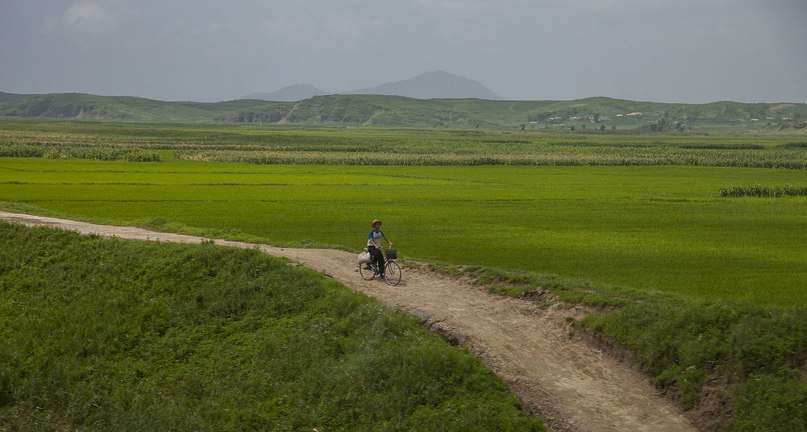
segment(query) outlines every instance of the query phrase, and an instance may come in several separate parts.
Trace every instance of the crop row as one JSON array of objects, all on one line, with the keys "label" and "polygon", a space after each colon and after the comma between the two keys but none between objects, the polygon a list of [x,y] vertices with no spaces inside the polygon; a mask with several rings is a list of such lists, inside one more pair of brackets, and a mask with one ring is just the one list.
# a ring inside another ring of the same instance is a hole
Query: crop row
[{"label": "crop row", "polygon": [[720,197],[775,197],[798,196],[807,196],[807,187],[797,187],[790,185],[782,187],[777,186],[771,187],[767,186],[756,185],[752,186],[733,186],[720,189]]},{"label": "crop row", "polygon": [[527,151],[466,151],[418,152],[388,150],[371,152],[310,150],[306,151],[282,150],[278,151],[256,150],[184,150],[175,152],[176,158],[185,160],[259,164],[322,164],[345,165],[417,165],[432,166],[455,165],[467,166],[482,165],[546,165],[569,166],[613,166],[668,165],[711,166],[803,169],[807,166],[807,153],[795,151],[768,150],[749,154],[744,151],[723,151],[662,148],[646,149],[605,147],[601,148],[576,148],[555,146]]},{"label": "crop row", "polygon": [[111,161],[120,160],[131,162],[159,162],[161,159],[158,153],[132,148],[115,148],[96,146],[85,146],[67,145],[63,146],[45,145],[0,145],[0,157],[28,157],[54,159],[85,159]]},{"label": "crop row", "polygon": [[206,125],[150,125],[146,124],[15,122],[0,120],[0,145],[6,157],[67,157],[158,161],[157,150],[174,151],[179,159],[261,164],[423,165],[607,165],[680,165],[804,169],[807,165],[807,147],[786,137],[766,136],[638,135],[569,135],[511,131],[479,130],[351,129],[297,129],[277,127],[245,127]]}]

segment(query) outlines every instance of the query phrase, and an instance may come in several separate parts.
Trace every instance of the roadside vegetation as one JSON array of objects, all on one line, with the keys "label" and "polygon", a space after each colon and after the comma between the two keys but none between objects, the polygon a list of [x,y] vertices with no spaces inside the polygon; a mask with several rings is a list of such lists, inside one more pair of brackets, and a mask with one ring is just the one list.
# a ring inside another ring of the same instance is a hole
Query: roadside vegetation
[{"label": "roadside vegetation", "polygon": [[565,304],[586,305],[593,311],[576,324],[576,331],[589,332],[607,351],[623,346],[631,353],[627,356],[637,363],[669,397],[679,401],[698,425],[705,430],[734,431],[807,431],[807,339],[807,307],[802,303],[788,307],[764,306],[733,301],[706,301],[678,295],[640,292],[621,288],[600,286],[588,282],[526,272],[511,272],[476,266],[470,267],[431,263],[429,267],[433,270],[456,276],[468,277],[495,293],[532,300],[547,306],[559,299]]},{"label": "roadside vegetation", "polygon": [[503,382],[466,351],[449,345],[410,318],[305,268],[291,266],[287,260],[270,257],[257,251],[226,248],[207,243],[195,245],[164,244],[106,239],[46,228],[28,228],[0,222],[0,429],[5,430],[399,430],[543,430],[540,421],[524,413]]},{"label": "roadside vegetation", "polygon": [[581,322],[584,326],[604,335],[635,353],[636,360],[653,378],[656,385],[667,390],[689,410],[694,410],[701,425],[715,429],[733,431],[807,431],[807,307],[802,305],[788,308],[720,302],[707,302],[691,299],[650,297],[638,302],[630,302],[615,312],[591,315]]},{"label": "roadside vegetation", "polygon": [[526,131],[349,129],[200,125],[163,125],[41,122],[0,120],[0,149],[3,145],[77,147],[84,145],[157,153],[160,163],[27,157],[0,158],[0,208],[17,211],[287,246],[319,246],[358,250],[370,219],[382,218],[404,259],[415,259],[454,274],[476,278],[495,292],[541,300],[554,295],[568,303],[589,305],[595,312],[577,325],[609,344],[627,348],[658,385],[717,431],[807,431],[807,284],[807,195],[807,145],[790,135],[596,134],[549,134]]}]

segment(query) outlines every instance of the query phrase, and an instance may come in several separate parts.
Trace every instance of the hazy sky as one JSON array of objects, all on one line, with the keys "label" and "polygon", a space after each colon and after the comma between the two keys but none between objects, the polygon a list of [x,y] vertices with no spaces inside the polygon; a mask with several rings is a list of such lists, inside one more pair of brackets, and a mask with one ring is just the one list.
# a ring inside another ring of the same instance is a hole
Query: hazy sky
[{"label": "hazy sky", "polygon": [[291,84],[308,83],[328,92],[347,91],[406,79],[427,71],[442,70],[477,80],[506,99],[570,99],[599,96],[648,101],[702,103],[723,100],[747,102],[807,102],[807,0],[263,0],[0,0],[0,91],[18,93],[83,92],[106,95],[132,95],[164,100],[220,101],[233,99],[255,92],[270,92]]}]

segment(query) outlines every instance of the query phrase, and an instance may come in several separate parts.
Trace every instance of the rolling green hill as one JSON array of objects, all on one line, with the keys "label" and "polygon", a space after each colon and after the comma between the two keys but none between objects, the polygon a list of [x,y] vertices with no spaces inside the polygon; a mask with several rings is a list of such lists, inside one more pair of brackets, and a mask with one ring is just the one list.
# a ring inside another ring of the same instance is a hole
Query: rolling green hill
[{"label": "rolling green hill", "polygon": [[466,351],[449,345],[412,319],[311,271],[253,250],[238,250],[210,244],[182,245],[111,240],[64,231],[0,223],[0,430],[97,430],[112,431],[155,430],[232,431],[249,430],[399,431],[462,430],[543,431],[540,420],[528,415],[509,392],[505,384]]},{"label": "rolling green hill", "polygon": [[709,129],[747,130],[771,132],[791,131],[804,133],[807,129],[807,104],[718,102],[706,104],[680,104],[641,102],[598,97],[566,101],[499,101],[476,99],[415,99],[397,96],[363,95],[340,95],[318,96],[297,102],[274,102],[258,100],[238,100],[214,103],[160,101],[135,97],[99,96],[78,93],[34,95],[15,95],[3,93],[0,98],[0,116],[97,120],[179,122],[226,122],[325,125],[361,125],[429,127],[519,127],[523,128],[576,131],[644,130],[649,131],[687,131]]}]

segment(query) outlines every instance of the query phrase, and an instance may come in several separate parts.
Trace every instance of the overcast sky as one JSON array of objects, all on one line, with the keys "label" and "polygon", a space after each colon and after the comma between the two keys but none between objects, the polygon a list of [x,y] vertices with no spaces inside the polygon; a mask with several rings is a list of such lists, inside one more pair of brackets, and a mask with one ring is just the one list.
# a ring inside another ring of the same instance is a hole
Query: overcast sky
[{"label": "overcast sky", "polygon": [[290,84],[307,83],[329,92],[341,92],[403,80],[427,71],[442,70],[476,80],[506,99],[570,99],[598,96],[647,101],[701,103],[725,100],[748,102],[807,102],[807,0],[226,0],[0,0],[0,92],[22,93],[82,92],[106,95],[130,95],[165,100],[222,101],[257,92],[271,92]]}]

